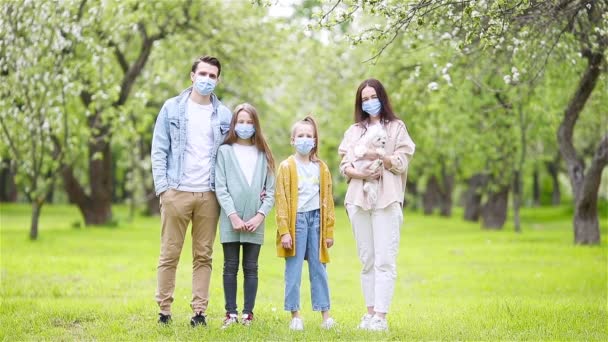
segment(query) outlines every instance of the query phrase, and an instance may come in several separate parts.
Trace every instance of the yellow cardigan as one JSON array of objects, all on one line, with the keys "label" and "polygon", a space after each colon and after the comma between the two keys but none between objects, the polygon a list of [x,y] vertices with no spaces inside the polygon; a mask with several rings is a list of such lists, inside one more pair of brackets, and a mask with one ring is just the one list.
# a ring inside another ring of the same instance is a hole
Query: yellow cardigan
[{"label": "yellow cardigan", "polygon": [[[298,202],[298,178],[295,156],[291,156],[280,164],[276,178],[275,197],[275,206],[277,233],[276,238],[277,255],[280,257],[286,257],[295,256],[295,230]],[[335,219],[333,195],[332,190],[332,179],[329,169],[325,163],[319,160],[320,166],[320,245],[320,261],[323,263],[328,263],[330,258],[324,239],[333,239],[334,235],[333,232]],[[283,248],[281,242],[281,236],[286,233],[290,234],[293,242],[292,249]]]}]

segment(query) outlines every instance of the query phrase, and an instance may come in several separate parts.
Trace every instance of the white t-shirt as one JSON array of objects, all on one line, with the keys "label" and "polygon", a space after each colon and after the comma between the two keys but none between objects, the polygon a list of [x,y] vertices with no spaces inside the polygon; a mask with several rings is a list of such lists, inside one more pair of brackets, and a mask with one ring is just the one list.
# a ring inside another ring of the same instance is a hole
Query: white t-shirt
[{"label": "white t-shirt", "polygon": [[241,170],[245,177],[248,184],[251,185],[252,180],[255,170],[257,162],[258,152],[258,148],[254,145],[242,145],[237,143],[233,143],[232,147],[235,154]]},{"label": "white t-shirt", "polygon": [[303,163],[296,159],[296,163],[298,175],[298,212],[305,212],[318,209],[320,208],[320,198],[319,194],[320,188],[320,169],[319,164],[315,162]]},{"label": "white t-shirt", "polygon": [[188,99],[186,111],[187,123],[187,131],[183,170],[183,177],[181,182],[177,189],[181,191],[198,192],[203,192],[210,191],[211,153],[214,146],[213,131],[211,125],[211,117],[213,110],[212,104],[202,105]]}]

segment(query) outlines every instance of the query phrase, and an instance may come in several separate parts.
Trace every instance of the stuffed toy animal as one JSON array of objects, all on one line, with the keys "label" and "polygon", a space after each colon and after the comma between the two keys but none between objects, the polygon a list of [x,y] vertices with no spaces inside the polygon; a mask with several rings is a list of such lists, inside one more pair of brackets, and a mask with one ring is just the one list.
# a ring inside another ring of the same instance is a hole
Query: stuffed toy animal
[{"label": "stuffed toy animal", "polygon": [[[374,172],[383,167],[382,159],[371,160],[363,159],[363,157],[368,150],[372,150],[378,153],[382,158],[385,154],[385,147],[387,139],[387,135],[384,129],[379,125],[374,125],[369,128],[363,138],[359,140],[359,144],[354,149],[354,153],[357,160],[354,163],[354,167],[359,170],[363,170],[367,168]],[[377,179],[368,181],[364,180],[363,190],[367,197],[368,203],[373,207],[375,206],[377,199],[378,185],[379,181]]]}]

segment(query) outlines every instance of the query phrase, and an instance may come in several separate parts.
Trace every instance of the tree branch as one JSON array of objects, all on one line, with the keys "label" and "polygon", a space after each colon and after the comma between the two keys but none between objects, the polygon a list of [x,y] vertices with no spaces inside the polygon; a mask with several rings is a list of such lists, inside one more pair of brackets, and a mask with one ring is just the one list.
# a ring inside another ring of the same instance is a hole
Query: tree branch
[{"label": "tree branch", "polygon": [[114,55],[115,55],[120,66],[122,70],[125,74],[129,71],[129,66],[128,61],[127,61],[125,56],[118,46],[114,41],[110,40],[109,42],[109,46],[114,48]]},{"label": "tree branch", "polygon": [[127,70],[121,83],[121,89],[119,99],[113,103],[114,108],[120,106],[126,103],[127,100],[133,85],[138,77],[141,73],[151,53],[153,45],[155,41],[164,38],[166,34],[165,29],[165,25],[161,26],[159,33],[152,36],[148,37],[147,31],[143,23],[138,23],[140,34],[142,37],[142,43],[138,57],[134,63]]},{"label": "tree branch", "polygon": [[19,151],[16,147],[14,142],[10,135],[7,127],[2,116],[0,116],[0,124],[2,127],[4,134],[5,135],[9,145],[15,156],[16,161],[17,160],[22,160],[22,157]]}]

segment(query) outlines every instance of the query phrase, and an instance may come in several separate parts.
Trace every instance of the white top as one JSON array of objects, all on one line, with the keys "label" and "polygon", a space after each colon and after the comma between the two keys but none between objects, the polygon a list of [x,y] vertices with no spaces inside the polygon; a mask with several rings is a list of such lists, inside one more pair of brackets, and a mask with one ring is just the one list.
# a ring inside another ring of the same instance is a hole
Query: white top
[{"label": "white top", "polygon": [[251,185],[252,180],[255,170],[257,162],[258,152],[258,148],[254,145],[242,145],[237,143],[233,143],[232,147],[242,172],[245,177],[248,184]]},{"label": "white top", "polygon": [[183,170],[183,178],[177,189],[181,191],[196,192],[203,192],[210,191],[211,153],[213,146],[213,131],[211,125],[211,117],[213,110],[213,104],[201,105],[188,98],[186,111],[187,127],[187,131]]},{"label": "white top", "polygon": [[296,159],[296,163],[298,175],[298,212],[305,212],[318,209],[320,208],[320,197],[319,193],[320,189],[320,168],[319,164],[315,162],[303,163]]}]

